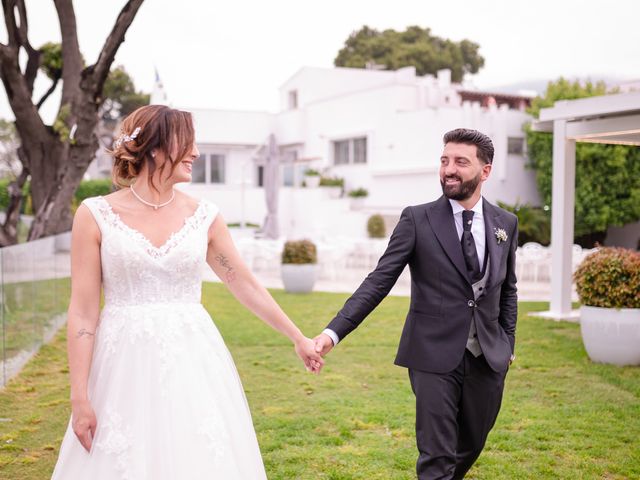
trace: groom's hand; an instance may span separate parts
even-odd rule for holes
[[[324,356],[334,347],[333,340],[329,336],[324,333],[322,333],[314,338],[316,352],[323,356]]]
[[[303,362],[308,371],[317,374],[319,374],[324,364],[324,361],[321,355],[316,350],[314,341],[305,337],[303,337],[294,343],[296,353]]]

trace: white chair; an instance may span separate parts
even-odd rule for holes
[[[520,245],[516,250],[516,273],[517,279],[522,281],[524,280],[525,264],[526,260],[522,252],[522,248]]]
[[[250,270],[253,270],[253,266],[254,258],[256,250],[255,240],[252,238],[239,238],[235,243],[238,250],[243,260]]]
[[[585,257],[583,249],[580,245],[574,244],[573,243],[572,250],[572,271],[575,272],[575,271]]]
[[[256,241],[256,247],[254,250],[253,267],[255,271],[266,272],[276,274],[279,272],[284,241],[280,239],[272,240],[262,239]]]
[[[546,274],[543,278],[550,280],[551,272],[549,249],[536,242],[526,242],[521,249],[521,260],[523,263],[522,271],[523,279],[527,277],[537,283],[541,277],[541,272]],[[528,272],[530,272],[531,276],[526,276]]]
[[[369,247],[369,267],[372,271],[376,266],[378,261],[385,251],[387,247],[388,243],[388,238],[381,238],[379,239],[371,239]]]

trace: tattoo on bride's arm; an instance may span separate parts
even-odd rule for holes
[[[215,258],[222,267],[226,269],[225,277],[229,283],[235,280],[236,274],[234,268],[230,264],[228,258],[222,254],[218,254]]]
[[[84,328],[83,328],[79,330],[76,335],[76,338],[80,338],[84,336],[85,336],[89,338],[94,336],[96,334],[91,332],[90,332]]]

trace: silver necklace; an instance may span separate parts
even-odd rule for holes
[[[132,184],[131,186],[130,184],[130,189],[133,194],[138,200],[144,204],[154,208],[154,210],[156,210],[167,205],[173,201],[175,197],[175,190],[172,190],[172,194],[171,198],[167,201],[163,203],[159,204],[155,204],[147,201],[140,197],[135,191]]]

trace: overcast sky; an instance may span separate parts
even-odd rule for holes
[[[478,43],[486,65],[472,80],[475,85],[485,89],[523,82],[555,79],[560,76],[640,80],[640,36],[637,25],[640,14],[640,0],[459,0],[455,2],[424,0],[326,0],[319,2],[292,0],[145,0],[116,57],[116,64],[122,64],[134,79],[138,88],[151,92],[156,67],[174,106],[273,111],[277,109],[277,88],[302,66],[331,67],[337,53],[350,33],[365,24],[378,29],[391,28],[401,30],[410,25],[429,27],[434,34],[457,41],[466,38]],[[124,1],[75,0],[81,49],[87,61],[93,63]],[[27,0],[31,43],[36,47],[47,41],[60,41],[59,27],[52,0]],[[12,118],[4,92],[0,86],[0,117]],[[43,109],[48,118],[54,113],[58,103],[50,99]],[[46,90],[49,83],[43,79],[36,84],[38,93]],[[0,41],[6,42],[6,31],[2,21]]]

